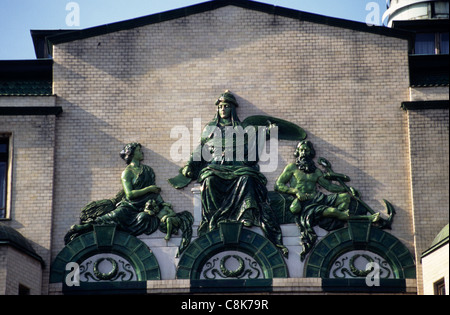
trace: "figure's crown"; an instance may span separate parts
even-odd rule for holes
[[[222,94],[220,95],[215,104],[217,107],[220,103],[225,102],[230,103],[238,107],[238,104],[236,99],[234,95],[228,90],[227,90]]]

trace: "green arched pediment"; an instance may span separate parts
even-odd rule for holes
[[[392,268],[395,279],[416,279],[416,268],[414,259],[407,247],[398,239],[394,236],[378,228],[371,226],[370,222],[363,220],[349,221],[348,226],[335,231],[329,234],[320,241],[316,245],[311,252],[306,262],[304,272],[305,277],[312,277],[329,278],[331,268],[333,264],[339,256],[351,251],[360,250],[364,250],[372,252],[384,258]]]
[[[137,238],[127,233],[117,230],[115,225],[105,225],[101,226],[94,226],[93,231],[79,236],[66,245],[58,254],[51,265],[50,282],[55,283],[64,282],[67,272],[66,267],[69,262],[80,263],[89,257],[99,254],[114,254],[122,257],[131,263],[136,273],[137,281],[157,280],[161,280],[161,275],[159,265],[154,255],[147,245]]]
[[[281,278],[288,278],[288,269],[282,256],[278,249],[266,238],[248,229],[242,228],[242,223],[221,223],[220,228],[212,231],[196,239],[186,250],[180,260],[177,269],[177,279],[181,279],[200,280],[202,270],[206,262],[215,255],[221,252],[232,251],[241,252],[250,256],[256,261],[261,268],[264,279]]]

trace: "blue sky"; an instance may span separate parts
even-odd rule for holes
[[[27,59],[36,59],[29,30],[60,29],[82,29],[125,20],[179,8],[204,2],[207,0],[0,0],[0,60]],[[382,23],[379,21],[386,8],[386,0],[258,0],[261,2],[302,11],[360,22],[366,22],[368,16],[377,24]],[[71,2],[75,2],[79,9],[79,26],[70,24],[76,24],[76,20],[71,20],[69,15],[75,12],[72,6],[66,10],[66,5]]]

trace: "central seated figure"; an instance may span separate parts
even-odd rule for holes
[[[258,137],[266,137],[270,134],[269,130],[276,126],[268,122],[266,128],[255,127],[239,120],[237,113],[238,102],[231,92],[225,91],[216,102],[216,114],[213,120],[205,126],[201,137],[200,144],[192,154],[190,160],[181,170],[178,179],[169,180],[175,188],[185,187],[193,179],[197,179],[201,184],[202,218],[198,231],[199,236],[218,228],[220,222],[241,222],[245,227],[258,226],[263,230],[266,237],[287,257],[288,251],[282,242],[282,236],[281,229],[275,214],[268,201],[267,178],[260,172],[258,162]],[[183,177],[190,179],[183,184],[179,184]],[[256,135],[258,131],[263,134]]]

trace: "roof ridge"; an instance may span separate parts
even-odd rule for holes
[[[230,5],[275,15],[311,22],[350,29],[354,30],[410,40],[413,34],[411,32],[393,29],[381,26],[370,26],[365,23],[321,15],[254,1],[252,0],[213,0],[189,6],[126,20],[78,30],[62,30],[56,34],[50,35],[46,37],[49,45],[53,45],[87,38],[123,30],[127,30],[147,25],[159,23],[196,14],[214,10]]]

